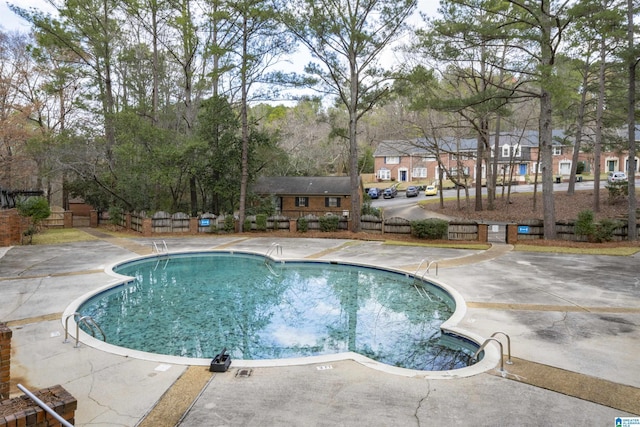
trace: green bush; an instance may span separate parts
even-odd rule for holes
[[[340,217],[333,215],[325,216],[319,218],[319,222],[320,230],[324,232],[333,232],[338,230],[339,226]]]
[[[308,230],[308,219],[304,217],[299,217],[297,220],[297,231],[302,232],[307,232]]]
[[[20,215],[31,219],[34,225],[36,225],[41,221],[47,218],[51,215],[51,211],[47,199],[43,197],[29,197],[18,201],[16,206]]]
[[[243,231],[246,232],[251,231],[252,229],[252,223],[251,219],[247,218],[244,220],[243,227]]]
[[[430,219],[411,221],[411,234],[415,237],[433,240],[440,239],[446,239],[448,236],[448,222],[444,220],[431,218]]]
[[[375,208],[371,206],[371,201],[369,197],[369,200],[365,200],[365,201],[362,206],[361,213],[363,215],[371,215],[375,216],[378,218],[382,217],[381,216],[381,211],[379,208]]]
[[[43,220],[47,218],[51,215],[51,211],[47,199],[43,197],[29,197],[29,198],[18,200],[16,204],[16,208],[21,216],[29,218],[31,222],[28,229],[24,232],[24,236],[29,237],[29,245],[32,241],[32,237],[37,231],[38,224]]]
[[[235,232],[235,220],[234,215],[230,214],[226,216],[225,215],[224,224],[224,231],[228,233],[231,233]]]
[[[611,241],[613,238],[613,234],[616,228],[620,227],[621,224],[617,221],[609,219],[604,219],[597,223],[596,222],[595,232],[593,237],[594,241],[598,243]]]
[[[593,211],[589,210],[584,210],[578,213],[578,217],[575,223],[574,230],[575,234],[581,236],[585,236],[590,238],[594,233],[595,226],[594,225],[594,215]]]
[[[604,187],[608,190],[608,200],[609,204],[615,204],[619,202],[623,202],[628,195],[628,181],[617,181],[609,183]]]
[[[599,222],[594,222],[594,214],[590,209],[579,212],[577,222],[576,220],[574,231],[576,235],[586,236],[590,242],[594,242],[599,243],[611,241],[613,238],[613,234],[616,228],[620,227],[621,224],[617,221],[609,219],[604,219]]]
[[[267,215],[263,214],[260,214],[256,215],[256,229],[259,231],[265,231],[267,228]]]
[[[109,217],[109,224],[114,225],[121,225],[123,216],[122,215],[122,211],[119,207],[111,206],[108,211]]]

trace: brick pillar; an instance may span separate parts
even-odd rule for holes
[[[132,228],[132,216],[130,212],[127,212],[125,215],[125,227],[127,230],[131,230]]]
[[[0,246],[10,246],[21,243],[22,237],[22,233],[28,226],[28,221],[26,218],[20,217],[16,209],[10,209],[6,210],[0,210]]]
[[[144,237],[148,237],[152,236],[153,230],[152,223],[152,219],[150,218],[143,218],[142,221],[142,234]]]
[[[94,210],[91,210],[90,213],[90,227],[95,228],[99,227],[98,226],[98,212]]]
[[[5,323],[0,323],[0,401],[8,399],[10,391],[10,369],[11,347],[11,343],[12,333],[11,329],[7,327]]]
[[[63,228],[67,229],[68,228],[73,228],[73,213],[70,211],[65,211],[64,213]]]
[[[506,243],[508,244],[512,244],[512,245],[516,244],[518,240],[517,235],[518,237],[518,224],[507,224],[507,230]]]
[[[191,217],[189,221],[189,234],[193,235],[197,235],[198,233],[199,221],[197,217]]]
[[[293,219],[292,219],[290,220],[289,221],[289,231],[293,233],[297,232],[297,220]]]
[[[487,243],[488,241],[488,224],[478,224],[478,242],[483,243]]]

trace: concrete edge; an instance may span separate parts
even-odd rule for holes
[[[399,376],[429,379],[445,379],[469,377],[483,373],[495,368],[500,358],[500,354],[495,343],[484,348],[484,356],[480,361],[468,367],[445,371],[425,371],[396,367],[379,362],[354,352],[345,352],[336,354],[282,359],[244,360],[232,360],[232,366],[240,368],[297,366],[298,365],[323,364],[345,360],[352,360],[376,370]],[[67,336],[78,342],[111,354],[164,364],[195,366],[209,366],[212,359],[191,358],[144,352],[113,345],[102,341],[88,334],[79,328],[74,315],[80,306],[91,297],[133,280],[133,278],[115,273],[114,268],[125,263],[149,258],[166,256],[167,254],[150,254],[152,255],[136,256],[111,264],[105,268],[105,273],[115,278],[112,282],[84,294],[69,304],[62,314],[61,322]],[[486,339],[457,326],[467,313],[467,306],[461,295],[453,288],[435,279],[429,278],[428,282],[448,293],[455,302],[456,308],[452,316],[440,326],[444,334],[453,335],[473,342],[480,346]],[[263,254],[247,251],[233,251],[225,250],[204,250],[184,251],[168,253],[172,255],[218,252],[241,253],[263,256]],[[389,268],[382,268],[365,264],[315,260],[311,262],[323,262],[359,266],[389,271],[410,276],[406,271]],[[306,259],[290,259],[286,261],[310,262]]]

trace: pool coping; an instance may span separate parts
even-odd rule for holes
[[[69,335],[78,343],[82,343],[95,349],[116,355],[154,362],[164,365],[209,366],[212,358],[193,358],[150,353],[113,345],[99,340],[79,328],[75,319],[78,307],[93,296],[133,280],[131,276],[125,276],[115,272],[114,268],[123,264],[146,259],[172,255],[206,253],[237,253],[265,257],[277,262],[307,262],[359,266],[397,273],[413,277],[417,276],[404,270],[377,266],[361,263],[326,260],[290,259],[280,259],[251,251],[239,250],[212,249],[208,250],[188,250],[153,254],[133,257],[113,263],[105,267],[105,273],[114,277],[113,281],[86,293],[73,301],[65,308],[61,320],[65,333],[65,340]],[[424,371],[391,366],[354,352],[346,352],[324,355],[299,357],[295,358],[251,360],[233,359],[231,366],[238,368],[276,367],[322,364],[346,360],[351,360],[378,371],[405,377],[432,379],[443,379],[464,378],[484,373],[496,367],[501,356],[496,345],[492,343],[484,347],[484,357],[473,365],[463,368],[441,371]],[[467,313],[467,305],[461,295],[451,286],[430,277],[427,281],[445,292],[454,300],[456,308],[451,317],[441,324],[440,328],[444,334],[457,336],[475,343],[480,347],[486,339],[477,334],[465,330],[458,326]],[[78,336],[73,331],[79,331]]]

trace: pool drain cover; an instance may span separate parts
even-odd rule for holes
[[[252,371],[251,369],[238,369],[235,376],[238,377],[243,378],[248,377],[251,375]]]

